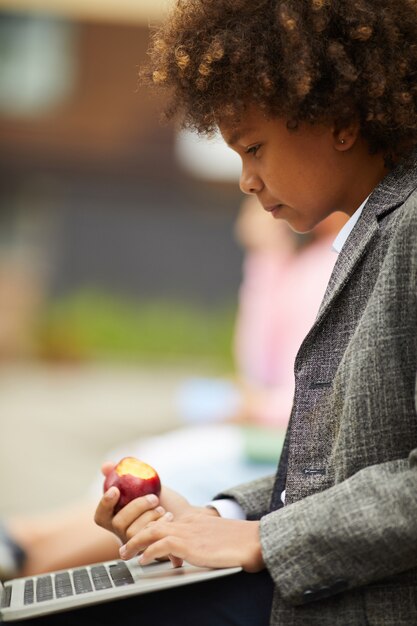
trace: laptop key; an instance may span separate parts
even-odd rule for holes
[[[25,582],[24,593],[24,603],[25,605],[32,604],[34,601],[34,581],[31,579]]]
[[[10,607],[11,602],[12,590],[12,585],[4,587],[4,593],[2,599],[1,598],[0,608],[6,608]]]
[[[134,580],[126,564],[122,560],[116,564],[110,565],[109,568],[110,574],[112,578],[115,585],[120,586],[126,585],[134,583]]]
[[[93,581],[94,586],[96,590],[101,590],[111,588],[113,586],[111,581],[106,570],[105,566],[101,565],[99,566],[95,566],[91,567],[91,574]]]
[[[92,585],[88,573],[87,569],[77,569],[79,570],[74,570],[73,575],[73,579],[74,587],[76,594],[80,594],[89,592],[93,591]]]
[[[64,572],[55,575],[55,593],[57,598],[67,597],[73,595],[73,590],[69,572]]]
[[[36,589],[36,601],[40,602],[52,599],[53,597],[52,579],[50,575],[37,578]]]

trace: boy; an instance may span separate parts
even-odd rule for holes
[[[159,499],[136,499],[114,517],[112,512],[119,493],[113,489],[103,496],[96,513],[96,521],[122,538],[122,559],[142,552],[141,563],[167,556],[178,566],[182,559],[209,567],[241,565],[245,572],[213,585],[201,585],[198,600],[189,588],[77,613],[76,623],[127,623],[237,625],[403,626],[417,623],[417,421],[415,401],[417,339],[417,161],[414,151],[417,141],[417,6],[410,0],[260,0],[179,0],[171,17],[155,36],[148,75],[154,83],[171,91],[172,112],[180,112],[185,124],[208,134],[218,127],[227,143],[242,157],[241,190],[256,196],[273,217],[285,219],[297,231],[306,232],[332,212],[340,210],[352,217],[335,243],[340,253],[315,324],[300,347],[295,366],[296,389],[290,423],[278,472],[273,476],[223,492],[209,508],[198,509],[165,487]],[[53,623],[71,623],[71,616],[63,617]]]

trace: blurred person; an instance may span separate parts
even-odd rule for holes
[[[130,442],[110,452],[108,457],[115,461],[125,456],[136,456],[156,467],[163,483],[176,490],[180,490],[187,499],[201,505],[210,500],[213,494],[238,481],[249,481],[275,471],[289,418],[294,391],[293,368],[295,356],[303,338],[313,323],[336,257],[331,242],[346,220],[344,214],[334,214],[324,221],[310,234],[301,236],[293,232],[285,222],[272,222],[255,198],[247,198],[242,204],[235,227],[236,238],[244,250],[243,278],[240,289],[234,341],[237,381],[197,379],[190,380],[181,391],[181,403],[189,423],[185,427],[162,435]],[[102,479],[98,479],[91,488],[93,499],[48,514],[10,519],[7,524],[9,533],[15,541],[15,566],[10,572],[26,575],[114,558],[119,547],[113,536],[93,523],[94,503],[102,488]]]
[[[249,197],[243,204],[236,226],[237,238],[246,250],[235,335],[235,353],[241,388],[244,398],[240,407],[240,418],[261,424],[286,429],[293,399],[294,387],[293,367],[297,352],[316,315],[337,256],[332,248],[334,238],[347,220],[344,214],[336,213],[317,225],[313,231],[306,235],[296,234],[285,221],[270,222],[269,216],[259,209],[259,201]]]

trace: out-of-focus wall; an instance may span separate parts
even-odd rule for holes
[[[153,20],[157,21],[166,14],[174,0],[55,0],[0,0],[0,9],[26,12],[31,11],[39,11],[48,12],[76,20],[87,19],[104,21],[147,24]]]
[[[45,311],[78,291],[98,291],[125,300],[164,302],[163,310],[152,308],[135,324],[134,333],[145,321],[153,327],[143,333],[145,341],[162,343],[175,317],[170,303],[197,304],[207,311],[235,298],[240,278],[241,254],[233,240],[232,228],[241,196],[236,185],[195,180],[178,163],[174,147],[176,130],[173,124],[160,124],[161,98],[138,84],[138,66],[145,60],[148,41],[148,19],[128,19],[128,8],[154,7],[149,15],[154,19],[157,0],[46,1],[0,0],[0,471],[1,515],[51,508],[82,496],[109,448],[132,438],[163,431],[180,424],[175,392],[191,368],[176,364],[93,362],[84,358],[83,337],[59,324],[51,328],[41,356],[48,362],[35,362],[39,352],[35,342]],[[113,344],[133,315],[129,309],[119,325],[98,329],[124,306],[107,311],[107,301],[99,298],[88,312],[89,331]],[[184,343],[196,329],[184,315],[181,325]],[[211,336],[205,320],[194,324],[208,346]],[[196,354],[191,365],[193,376],[200,372]],[[125,341],[130,349],[136,338],[131,334]]]
[[[15,331],[16,354],[30,353],[30,341],[20,339],[30,335],[30,318],[36,326],[36,312],[43,303],[81,289],[96,289],[125,297],[166,300],[173,299],[213,306],[234,298],[240,278],[241,254],[233,241],[232,227],[240,196],[236,185],[207,183],[192,179],[178,164],[174,150],[175,128],[173,124],[162,124],[160,118],[163,102],[138,82],[138,66],[145,61],[149,34],[147,22],[76,18],[76,4],[70,19],[50,13],[0,12],[0,29],[9,43],[0,54],[0,85],[8,84],[15,100],[0,100],[0,269],[5,266],[0,291],[0,319],[6,320],[8,310],[14,309],[15,330],[8,332],[8,348],[2,349],[0,321],[0,354],[11,353],[12,336]],[[24,297],[12,304],[14,289],[23,284]]]

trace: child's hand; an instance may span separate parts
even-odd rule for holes
[[[98,525],[112,532],[124,543],[134,536],[148,524],[158,520],[168,512],[172,513],[176,518],[194,509],[180,494],[163,486],[159,498],[152,494],[134,499],[114,515],[114,508],[120,496],[119,490],[115,487],[111,487],[102,497],[97,507],[94,519]],[[102,467],[102,471],[105,476],[115,467],[110,463],[105,463]]]
[[[249,572],[256,572],[261,570],[265,567],[261,551],[259,536],[259,522],[223,519],[219,517],[210,509],[202,510],[196,510],[177,519],[167,516],[158,521],[149,523],[126,543],[120,550],[120,556],[124,559],[129,559],[142,552],[139,562],[144,565],[155,559],[168,556],[175,557],[178,561],[183,559],[196,566],[213,568],[241,566],[245,570]]]

